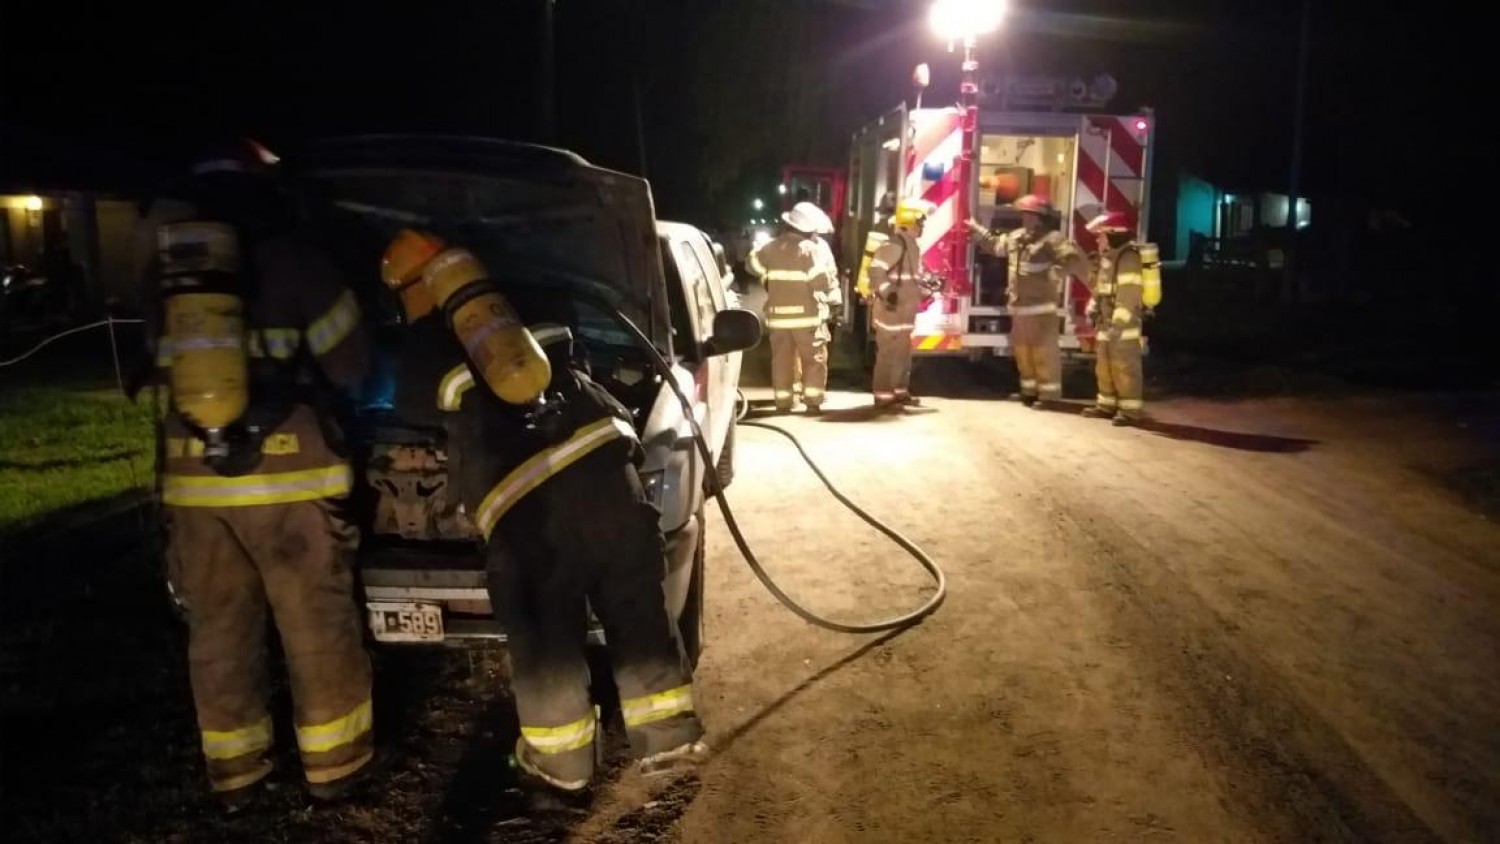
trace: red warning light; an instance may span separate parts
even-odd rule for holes
[[[1148,125],[1146,120],[1142,119],[1138,119],[1135,123],[1135,128],[1139,131],[1144,132],[1147,128]]]

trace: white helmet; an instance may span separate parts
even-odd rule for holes
[[[833,230],[833,224],[825,212],[820,207],[810,202],[804,201],[798,203],[790,210],[780,216],[790,227],[806,234],[831,234]]]

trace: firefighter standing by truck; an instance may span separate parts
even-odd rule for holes
[[[869,282],[872,289],[870,323],[875,332],[877,349],[872,385],[875,406],[882,409],[921,404],[910,392],[912,357],[911,338],[921,301],[932,292],[921,284],[923,278],[922,255],[918,241],[931,208],[930,204],[917,200],[903,200],[897,205],[892,218],[893,235],[876,250],[869,263]]]
[[[1059,232],[1044,230],[1044,218],[1054,214],[1050,202],[1030,193],[1017,200],[1013,207],[1021,214],[1022,228],[996,235],[972,220],[967,224],[984,248],[1007,259],[1008,284],[1007,303],[1011,319],[1010,341],[1019,374],[1021,401],[1027,406],[1038,410],[1055,406],[1062,398],[1061,361],[1059,345],[1059,304],[1063,280],[1072,270],[1087,278],[1087,260],[1083,252]]]
[[[810,203],[800,203],[781,216],[789,229],[751,253],[746,260],[748,270],[763,280],[768,293],[764,316],[771,341],[774,400],[778,413],[792,410],[797,362],[802,368],[803,402],[809,413],[819,413],[826,395],[829,333],[827,309],[840,298],[833,270],[821,256],[815,236],[827,214]]]
[[[1138,424],[1143,415],[1142,380],[1142,316],[1147,303],[1153,306],[1160,300],[1159,268],[1144,266],[1143,258],[1155,259],[1155,246],[1150,244],[1136,245],[1124,213],[1116,211],[1101,214],[1087,224],[1087,230],[1098,239],[1098,262],[1087,312],[1096,330],[1096,374],[1098,385],[1096,403],[1083,411],[1083,415],[1096,418],[1111,418],[1119,426]]]
[[[507,630],[520,733],[514,757],[521,770],[552,788],[574,793],[586,790],[594,773],[600,728],[585,653],[590,607],[604,626],[631,748],[646,769],[694,761],[706,751],[694,706],[691,672],[664,600],[665,552],[658,511],[646,498],[636,469],[643,454],[628,411],[588,377],[574,357],[571,325],[577,321],[567,294],[543,289],[508,288],[503,296],[480,261],[467,249],[447,247],[437,236],[406,230],[391,242],[382,261],[382,279],[400,295],[409,326],[397,378],[397,405],[403,418],[432,419],[449,431],[450,460],[464,506],[483,536],[491,601]]]
[[[297,744],[308,789],[316,798],[335,799],[374,770],[371,669],[353,596],[352,561],[358,533],[340,511],[352,483],[335,411],[365,372],[367,343],[357,302],[324,252],[299,233],[272,154],[256,143],[242,140],[197,162],[188,189],[192,217],[160,225],[151,277],[160,330],[156,352],[172,402],[164,425],[162,495],[168,532],[169,578],[187,618],[189,671],[209,784],[231,811],[254,799],[272,769],[272,723],[265,637],[268,606],[280,637],[290,676]]]

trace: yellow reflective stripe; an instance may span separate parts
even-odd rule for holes
[[[349,745],[370,731],[373,726],[372,702],[369,698],[344,715],[324,723],[297,727],[296,734],[299,749],[305,753],[323,753]]]
[[[915,327],[914,323],[885,323],[872,317],[871,321],[873,326],[880,330],[893,331],[912,331]]]
[[[693,695],[691,685],[685,685],[669,690],[639,697],[622,700],[621,705],[622,714],[627,727],[636,727],[656,722],[680,714],[694,711]]]
[[[822,324],[823,320],[820,316],[810,316],[808,317],[778,318],[768,318],[766,323],[768,328],[775,329],[788,329],[815,328]]]
[[[264,750],[272,744],[272,721],[269,715],[258,722],[237,730],[221,731],[201,730],[203,754],[209,759],[220,760],[234,759],[249,754]]]
[[[870,262],[870,268],[888,269],[892,266],[890,263],[878,258],[873,258]]]
[[[771,281],[784,281],[805,282],[810,280],[816,273],[794,270],[772,270],[765,273],[766,280]]]
[[[346,338],[358,324],[360,317],[358,303],[352,291],[346,290],[328,310],[307,328],[307,340],[310,350],[316,355],[323,355],[330,351]]]
[[[1096,404],[1102,407],[1111,407],[1116,406],[1116,397],[1100,394],[1096,396]]]
[[[758,257],[758,251],[752,251],[747,257],[746,262],[747,268],[753,274],[757,276],[761,276],[765,275],[766,271],[764,266]]]
[[[347,464],[316,469],[281,473],[248,475],[237,477],[176,475],[166,474],[163,483],[163,501],[168,505],[193,507],[248,506],[314,500],[348,494],[352,485],[352,472]]]
[[[1143,400],[1139,399],[1121,399],[1118,404],[1122,410],[1137,410],[1143,408]]]
[[[1029,274],[1039,274],[1047,272],[1052,267],[1052,262],[1025,262],[1022,268],[1022,272]]]
[[[1014,316],[1020,316],[1050,314],[1055,314],[1058,308],[1054,305],[1030,305],[1010,308],[1010,313]]]
[[[529,327],[530,332],[539,345],[545,346],[556,342],[573,340],[570,328],[562,325],[547,323],[540,323]]]
[[[541,753],[548,755],[554,755],[588,747],[595,740],[596,726],[596,717],[592,712],[586,716],[571,723],[556,727],[543,727],[521,726],[521,733],[527,743]]]
[[[437,405],[440,410],[449,411],[457,411],[460,407],[463,394],[474,386],[474,381],[472,373],[467,365],[460,365],[450,370],[441,380],[438,390]]]
[[[1121,286],[1126,286],[1133,285],[1138,286],[1143,284],[1143,280],[1141,274],[1133,272],[1121,273],[1116,276],[1116,283]]]
[[[1142,336],[1140,328],[1129,328],[1120,332],[1119,340],[1139,340]]]
[[[581,428],[567,441],[539,452],[507,475],[487,494],[480,504],[477,521],[479,528],[486,539],[507,511],[531,491],[578,460],[605,444],[621,437],[635,439],[635,432],[627,423],[612,417]]]
[[[1127,323],[1131,321],[1134,315],[1128,308],[1121,306],[1117,306],[1112,313],[1112,321],[1116,323]]]

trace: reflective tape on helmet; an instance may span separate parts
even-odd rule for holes
[[[591,710],[587,716],[561,726],[547,727],[521,725],[521,733],[527,744],[544,755],[554,755],[581,749],[589,746],[595,739],[597,728],[597,719]]]
[[[345,291],[323,315],[314,320],[307,330],[307,338],[309,349],[316,355],[324,355],[339,345],[357,327],[360,317],[358,303],[352,291]]]
[[[373,724],[372,702],[368,698],[344,715],[323,723],[296,727],[296,736],[299,749],[304,753],[324,753],[350,745],[371,731]]]
[[[163,481],[163,500],[167,505],[186,507],[229,507],[289,503],[335,497],[347,494],[352,486],[352,472],[347,464],[315,469],[279,473],[257,474],[235,477],[165,474]]]
[[[605,444],[621,438],[636,439],[636,433],[626,422],[614,417],[582,427],[565,442],[538,452],[507,475],[489,491],[478,507],[476,522],[486,540],[502,517],[526,495],[577,461]]]
[[[201,730],[202,748],[205,757],[214,760],[225,760],[237,758],[262,751],[270,747],[272,740],[272,719],[268,716],[244,728],[223,731]]]
[[[693,693],[691,685],[685,685],[653,694],[621,700],[621,709],[623,718],[627,727],[637,727],[663,720],[678,715],[694,711]]]
[[[444,375],[439,384],[437,400],[437,405],[440,410],[447,411],[457,411],[460,407],[463,394],[473,387],[475,382],[471,371],[466,364],[457,366]]]

